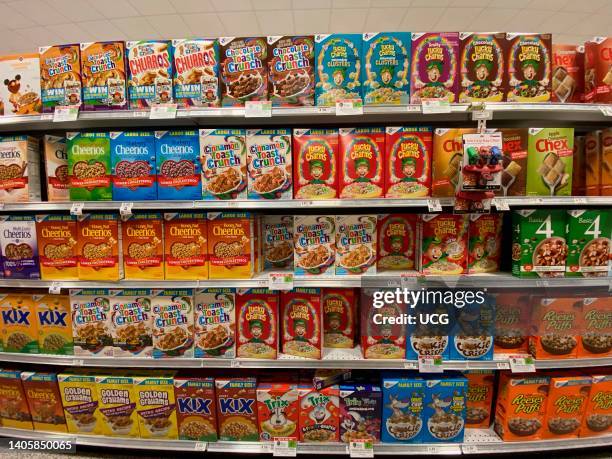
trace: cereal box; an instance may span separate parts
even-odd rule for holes
[[[278,269],[279,268],[293,268],[294,258],[294,251],[293,232],[294,228],[293,221],[293,216],[285,215],[265,215],[262,220],[262,240],[264,263],[264,268]]]
[[[315,70],[315,51],[314,36],[267,36],[269,63],[269,96],[273,106],[314,106]]]
[[[217,401],[217,408],[219,440],[224,441],[255,441],[259,440],[258,425],[257,394],[256,390],[257,384],[256,378],[246,377],[242,378],[216,378],[215,382]]]
[[[0,369],[0,421],[3,427],[33,430],[33,427],[28,405],[21,379],[21,372],[17,370],[4,369]]]
[[[575,135],[574,140],[572,183],[572,190],[571,194],[574,196],[582,196],[586,195],[586,175],[587,171],[586,156],[586,136],[582,135]]]
[[[442,442],[446,443],[453,442],[459,443],[463,442],[466,413],[468,386],[468,381],[462,374],[452,372],[441,377],[437,375],[426,375],[425,380],[426,395],[424,403],[423,422],[427,428],[423,430],[421,438],[424,443],[431,443]]]
[[[581,314],[579,321],[579,331],[577,353],[577,358],[587,358],[612,356],[612,316],[610,312],[612,301],[609,297],[588,297],[583,299]]]
[[[234,289],[225,288],[202,289],[195,293],[195,316],[194,320],[195,334],[195,358],[222,358],[231,359],[236,357],[236,301]]]
[[[124,41],[104,41],[106,42],[80,43],[82,81],[83,85],[83,111],[106,110],[127,109],[126,56]]]
[[[438,128],[434,129],[433,144],[432,183],[432,196],[437,197],[454,197],[457,184],[463,156],[463,142],[462,138],[463,134],[475,133],[475,129],[447,129]]]
[[[322,355],[323,326],[321,308],[321,289],[315,288],[296,288],[290,291],[283,291],[280,296],[281,310],[281,343],[283,353],[300,357],[320,359]]]
[[[337,442],[340,440],[339,433],[339,386],[335,385],[319,390],[314,389],[311,382],[299,384],[299,405],[300,409],[299,420],[299,440],[303,442],[313,443],[314,442]]]
[[[551,34],[522,34],[506,33],[508,83],[506,100],[510,102],[548,102],[551,97],[552,81],[551,77],[552,69],[551,63],[552,59]]]
[[[128,86],[129,108],[134,109],[147,108],[158,103],[173,103],[173,97],[172,80],[174,75],[173,58],[173,48],[170,40],[152,40],[150,41],[126,41],[126,47],[129,69],[129,82]]]
[[[78,234],[76,217],[71,215],[36,215],[36,227],[41,278],[45,280],[73,280],[78,279],[77,261],[78,257],[77,246]]]
[[[292,181],[292,174],[291,129],[248,129],[246,137],[247,146],[248,194],[248,199],[289,199],[293,196]]]
[[[601,193],[602,159],[601,153],[602,151],[602,133],[601,129],[600,130],[588,132],[585,137],[584,161],[585,163],[585,179],[586,195],[595,196],[599,196]]]
[[[356,325],[357,319],[356,315],[357,311],[357,294],[355,290],[351,288],[327,288],[323,290],[321,302],[323,317],[323,341],[325,347],[353,349],[355,345]]]
[[[433,141],[431,128],[425,127],[387,127],[386,131],[385,184],[385,198],[411,198],[429,196],[431,192],[431,159]]]
[[[247,155],[246,132],[241,129],[200,129],[200,160],[202,167],[202,198],[211,200],[218,199],[245,199],[247,195]]]
[[[585,101],[591,103],[612,103],[612,37],[595,37],[585,43]]]
[[[125,279],[129,280],[152,279],[164,279],[164,268],[163,264],[164,256],[162,221],[162,213],[150,212],[152,213],[138,213],[132,214],[122,221],[121,229],[122,233],[123,257]]]
[[[176,408],[174,389],[173,378],[171,374],[167,375],[136,376],[133,378],[136,406],[136,410],[138,414],[140,437],[144,439],[150,438],[155,439],[178,439]]]
[[[369,384],[342,384],[339,386],[340,436],[340,440],[345,443],[349,443],[356,440],[376,442],[380,441],[381,422],[382,414],[382,392],[380,386]]]
[[[4,215],[0,217],[0,243],[3,263],[4,277],[16,279],[40,279],[39,260],[36,233],[35,216],[25,215]]]
[[[208,279],[207,238],[207,227],[206,214],[199,212],[182,212],[180,213],[164,213],[164,275],[166,280],[197,279]]]
[[[110,373],[95,376],[96,385],[98,393],[98,401],[99,411],[102,416],[102,434],[106,436],[115,437],[139,437],[139,426],[138,415],[136,409],[136,404],[137,400],[133,378],[127,375]]]
[[[215,395],[215,385],[214,378],[210,377],[195,378],[189,377],[174,377],[174,388],[176,404],[176,411],[178,430],[178,439],[183,440],[215,442],[217,439],[217,415]]]
[[[161,200],[198,200],[202,199],[201,171],[199,159],[199,142],[198,131],[193,130],[185,131],[155,131],[155,138],[157,177],[158,183],[157,198]]]
[[[406,312],[404,303],[383,305],[382,307],[378,308],[374,306],[373,291],[364,289],[361,292],[360,310],[361,326],[361,345],[363,354],[366,359],[404,359],[406,356],[406,326],[398,324],[390,324],[386,318],[395,317],[399,317]],[[374,315],[378,315],[375,321]]]
[[[292,438],[297,439],[299,435],[298,429],[299,419],[299,396],[297,383],[287,382],[269,382],[260,382],[257,387],[257,408],[260,437],[260,441],[269,441],[278,438]]]
[[[363,42],[361,52],[361,79],[363,83],[362,93],[365,105],[381,105],[400,104],[405,105],[409,103],[410,93],[411,34],[407,32],[390,32],[386,33],[363,33],[362,38]]]
[[[175,71],[173,84],[175,101],[182,107],[186,108],[193,107],[216,107],[220,106],[219,89],[219,45],[217,39],[174,39],[172,43],[174,54],[174,67]]]
[[[65,137],[61,137],[45,135],[43,140],[44,148],[44,158],[47,180],[47,197],[48,201],[70,201],[69,188],[68,163],[68,158],[66,148],[66,141]]]
[[[41,200],[39,140],[33,137],[22,135],[10,136],[0,137],[0,202],[4,203],[27,202],[35,202]]]
[[[529,294],[521,292],[506,292],[504,293],[498,293],[495,297],[495,305],[496,309],[495,322],[494,353],[497,356],[501,354],[524,354],[528,352],[528,337],[531,332],[530,325],[532,305]]]
[[[488,429],[491,423],[491,413],[493,401],[495,377],[494,371],[488,370],[472,370],[464,373],[468,383],[466,409],[465,428],[475,428]]]
[[[527,196],[567,196],[571,194],[572,184],[572,167],[574,135],[574,128],[529,128],[527,178]]]
[[[531,321],[534,332],[529,338],[529,351],[536,359],[567,359],[576,358],[578,338],[582,311],[582,300],[573,296],[565,298],[543,298],[535,304],[532,313]]]
[[[601,157],[601,179],[600,183],[601,187],[601,195],[606,196],[612,196],[612,128],[607,128],[602,131],[601,142],[602,146]]]
[[[21,373],[22,383],[32,418],[34,429],[47,432],[56,432],[67,433],[67,428],[62,403],[62,399],[58,387],[56,373],[38,372],[25,371]]]
[[[566,277],[607,277],[610,266],[610,249],[612,233],[612,222],[610,212],[598,210],[581,210],[576,209],[567,211],[567,231],[566,240],[568,247],[566,266]]]
[[[319,34],[315,36],[316,68],[315,102],[317,106],[334,106],[338,100],[347,99],[357,99],[361,98],[360,78],[361,74],[361,61],[360,57],[362,46],[362,37],[358,34]]]
[[[383,197],[384,193],[385,173],[385,167],[383,167],[385,151],[385,128],[339,128],[339,144],[340,148],[339,163],[342,167],[339,173],[340,191],[340,198],[358,199]]]
[[[498,102],[504,101],[506,86],[506,78],[505,33],[489,33],[485,34],[479,33],[463,32],[458,35],[460,40],[459,63],[459,92],[458,103],[489,101]]]
[[[332,199],[338,197],[338,164],[339,146],[338,131],[334,129],[293,129],[294,172],[294,199]]]
[[[453,346],[452,341],[456,341],[452,328],[454,317],[450,316],[449,320],[450,324],[446,324],[441,321],[435,324],[431,323],[418,323],[415,325],[409,325],[406,331],[406,348],[405,359],[413,361],[418,360],[420,356],[430,356],[436,359],[449,360],[451,356],[451,350]],[[428,303],[424,298],[415,304],[419,313],[428,314],[448,314],[448,308],[442,304],[439,305]],[[466,356],[457,352],[455,358],[458,360],[464,360]],[[391,317],[390,313],[386,311],[386,317]],[[381,325],[380,327],[389,327],[392,325]],[[490,345],[492,340],[490,338],[487,343]],[[402,309],[396,306],[397,311]],[[481,344],[479,338],[477,344]],[[475,348],[480,350],[478,345]],[[479,317],[477,313],[475,317]],[[373,316],[371,320],[375,320]]]
[[[501,179],[501,188],[495,192],[497,196],[524,196],[526,192],[527,168],[528,129],[501,129],[503,146],[502,149],[502,163],[503,169]]]
[[[108,133],[100,132],[67,132],[68,171],[70,200],[75,201],[112,201],[110,137]]]
[[[173,290],[155,290],[151,292],[151,301],[153,345],[152,354],[154,358],[181,357],[193,357],[194,323],[193,289],[175,289]]]
[[[495,330],[495,305],[493,297],[481,291],[479,296],[468,299],[466,295],[460,303],[457,299],[455,308],[450,307],[449,321],[453,324],[446,328],[450,337],[450,341],[448,359],[453,360],[493,360],[494,350],[493,346]],[[442,313],[443,307],[438,306]]]
[[[520,277],[563,277],[566,269],[566,260],[568,252],[566,241],[566,210],[545,210],[523,209],[525,210],[514,211],[512,217],[512,275]]]
[[[261,288],[238,290],[236,297],[236,322],[238,339],[237,344],[237,357],[242,358],[276,359],[278,350],[279,296],[276,292]]]
[[[32,295],[16,293],[18,294],[5,294],[0,296],[0,311],[2,315],[2,331],[4,347],[4,352],[37,354],[39,353],[36,308]]]
[[[377,234],[377,215],[344,215],[342,216],[336,216],[336,268],[335,273],[338,275],[353,275],[372,274],[376,272]]]
[[[259,220],[255,218],[253,214],[246,212],[210,212],[208,216],[208,251],[210,262],[210,279],[219,279],[251,278],[258,270],[256,261],[258,248],[257,236]]]
[[[33,115],[41,113],[42,109],[42,105],[40,93],[40,62],[38,54],[19,54],[0,57],[0,78],[4,83],[0,88],[0,98],[2,110],[0,110],[0,115],[8,116],[23,115]]]
[[[588,376],[555,376],[551,377],[546,409],[547,421],[542,433],[543,439],[577,438],[591,388],[592,379]]]
[[[154,133],[138,131],[126,131],[124,132],[110,132],[110,141],[112,185],[112,194],[115,201],[157,200],[156,157],[155,140]]]
[[[78,256],[78,274],[80,280],[98,280],[103,279],[109,281],[123,279],[123,269],[121,245],[121,227],[117,214],[103,214],[85,214],[78,216],[78,222],[77,226],[78,232],[77,246]]]
[[[459,33],[412,33],[411,80],[410,84],[411,94],[411,103],[418,104],[424,99],[434,98],[439,99],[445,99],[452,103],[457,100],[458,88],[458,74],[457,70],[459,49]]]
[[[262,37],[219,37],[220,51],[221,101],[223,106],[244,106],[245,101],[259,101],[268,99],[268,51],[266,38]]]
[[[381,439],[383,443],[402,443],[409,442],[413,443],[420,442],[420,434],[423,429],[426,390],[425,381],[419,376],[406,372],[384,372],[382,376],[382,416]]]
[[[508,372],[500,372],[494,428],[503,441],[525,441],[542,439],[546,414],[546,406],[550,380],[549,376],[537,375],[528,376],[522,375],[514,375]]]
[[[581,46],[562,44],[552,44],[552,90],[551,99],[553,102],[570,103],[575,103],[584,102],[584,48]]]
[[[417,245],[420,249],[420,254],[417,258],[417,267],[419,271],[427,275],[442,275],[463,274],[467,273],[468,243],[468,222],[466,217],[462,215],[442,214],[422,214],[417,224],[418,240]]]
[[[72,289],[70,294],[74,347],[74,354],[86,356],[96,355],[110,358],[114,354],[112,333],[113,326],[111,304],[111,296],[107,289]]]
[[[41,97],[44,113],[53,113],[56,106],[62,106],[73,105],[80,106],[82,102],[81,64],[79,44],[62,45],[39,47]]]
[[[499,272],[502,246],[502,236],[503,214],[471,214],[469,217],[468,273],[480,273],[495,272]]]
[[[334,275],[335,271],[336,224],[334,216],[312,216],[294,216],[294,229],[293,233],[295,250],[294,259],[294,273],[299,276],[320,275]]]
[[[126,289],[112,292],[110,299],[111,332],[113,343],[113,356],[118,357],[152,357],[152,321],[151,298],[149,290]]]
[[[93,374],[86,372],[73,373],[72,372],[58,374],[57,379],[66,421],[68,432],[74,434],[79,434],[100,435],[102,432],[102,416],[99,411],[98,391],[96,385],[96,378]]]
[[[587,437],[608,434],[611,430],[610,418],[612,414],[612,408],[610,404],[610,394],[612,390],[612,375],[595,371],[591,373],[592,379],[591,389],[589,394],[580,429],[579,437]]]
[[[34,294],[33,298],[35,305],[37,321],[38,339],[38,346],[41,354],[73,355],[74,351],[73,346],[73,335],[71,305],[70,299],[68,295],[59,295],[55,294],[41,295]]]
[[[390,270],[399,270],[403,271],[415,269],[416,237],[416,229],[417,215],[413,214],[380,214],[377,219],[377,271]]]

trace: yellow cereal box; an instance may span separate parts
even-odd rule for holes
[[[44,354],[73,355],[72,317],[69,296],[65,295],[32,295],[35,303],[38,332],[38,344],[40,352]]]
[[[198,212],[188,212],[184,213],[164,213],[164,264],[165,280],[190,280],[207,279],[209,274],[207,251],[207,228],[206,213]]]
[[[77,259],[77,248],[76,246],[78,237],[76,217],[71,215],[36,215],[36,227],[41,278],[44,280],[74,280],[78,279]]]
[[[95,381],[97,388],[99,412],[102,416],[101,422],[103,435],[115,437],[139,437],[138,415],[136,409],[136,393],[133,378],[129,376],[119,373],[115,374],[110,374],[95,376]]]
[[[37,322],[35,306],[32,295],[22,294],[10,294],[8,295],[0,295],[0,309],[2,316],[2,331],[4,347],[4,352],[39,354]]]
[[[172,375],[167,373],[163,374],[146,376],[138,376],[134,377],[134,385],[136,393],[136,402],[139,424],[141,438],[170,439],[178,439],[177,420],[175,408],[174,383]]]
[[[78,217],[78,274],[80,280],[96,280],[115,281],[123,278],[123,269],[121,247],[121,234],[120,223],[116,214],[108,213],[84,214]]]
[[[164,279],[162,232],[162,213],[141,213],[132,215],[122,222],[122,237],[125,280],[137,280]]]
[[[83,372],[73,373],[61,373],[57,376],[60,394],[61,395],[68,432],[76,434],[94,434],[98,435],[102,434],[102,417],[98,409],[98,392],[96,386],[96,377],[90,372]]]

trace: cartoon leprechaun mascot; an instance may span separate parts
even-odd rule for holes
[[[412,157],[407,157],[402,159],[401,165],[402,167],[402,172],[404,176],[401,178],[401,182],[415,182],[418,180],[414,177],[416,173],[416,159]]]
[[[322,179],[324,172],[324,164],[321,160],[313,159],[308,164],[310,174],[312,178],[309,182],[312,184],[323,184],[326,182]]]
[[[377,340],[377,344],[394,344],[394,342],[391,338],[392,334],[392,329],[391,325],[386,325],[386,324],[381,326],[380,330],[381,336],[381,338]]]
[[[372,181],[367,176],[370,171],[370,166],[369,162],[366,158],[360,157],[362,158],[356,158],[354,161],[355,172],[357,176],[355,182],[368,183]]]
[[[247,341],[250,343],[264,343],[264,341],[261,337],[263,332],[263,325],[261,321],[256,319],[252,319],[254,320],[249,321],[249,330],[252,337]]]
[[[306,337],[307,328],[306,321],[302,319],[295,319],[293,323],[294,337],[294,341],[307,342],[308,340]]]
[[[476,60],[475,67],[475,74],[476,80],[474,83],[475,86],[478,86],[484,89],[490,87],[492,83],[489,79],[493,66],[493,63],[489,60],[484,59]]]
[[[394,69],[391,67],[383,67],[381,70],[380,76],[381,80],[381,86],[384,87],[392,87],[394,86],[392,81],[393,77]]]
[[[427,73],[427,77],[429,81],[425,85],[425,87],[443,87],[443,84],[439,81],[441,77],[443,66],[442,61],[438,60],[431,60],[427,65],[426,69]]]
[[[326,314],[326,321],[328,325],[328,330],[325,331],[328,333],[334,333],[338,334],[341,333],[340,329],[341,325],[341,317],[339,313],[335,312],[330,312]]]
[[[345,69],[337,69],[333,72],[332,76],[334,84],[338,87],[342,87],[345,79]]]

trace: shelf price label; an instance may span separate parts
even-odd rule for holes
[[[151,107],[149,118],[152,119],[172,119],[176,118],[177,114],[178,104],[159,104]]]
[[[74,202],[71,207],[70,214],[76,216],[81,216],[84,207],[84,203],[82,202]]]
[[[55,281],[51,283],[51,284],[49,287],[49,294],[53,294],[58,295],[61,293],[61,285],[59,282]]]
[[[78,117],[79,109],[79,105],[69,106],[56,106],[54,111],[53,118],[53,122],[59,122],[76,121]]]
[[[359,115],[363,115],[363,103],[362,99],[342,99],[336,101],[336,116]]]
[[[536,371],[535,362],[532,356],[527,354],[521,354],[517,355],[509,355],[509,363],[512,373],[532,373]]]
[[[502,198],[494,198],[492,201],[498,211],[508,211],[511,209],[507,200]]]
[[[282,457],[297,457],[297,440],[294,438],[279,437],[274,440],[273,447],[273,456]]]
[[[441,202],[439,199],[432,198],[428,199],[427,200],[427,204],[429,213],[430,212],[442,212],[442,207]]]
[[[293,272],[273,272],[269,273],[268,284],[268,288],[271,290],[292,290],[294,286],[294,276]]]
[[[612,118],[612,106],[600,106],[600,109],[604,116],[611,116]]]
[[[443,373],[443,361],[442,356],[438,355],[436,356],[419,356],[418,361],[418,366],[419,372],[424,373]]]
[[[255,117],[266,117],[268,118],[272,117],[272,105],[271,101],[245,101],[245,109],[244,113],[246,118]]]
[[[421,110],[423,114],[432,114],[447,113],[451,113],[451,108],[450,103],[448,99],[434,98],[429,98],[421,100]]]
[[[351,458],[370,458],[374,457],[374,451],[373,442],[366,440],[354,440],[349,443],[349,454]]]
[[[207,443],[205,442],[195,442],[194,446],[194,450],[197,451],[206,451],[207,447]]]
[[[122,202],[119,209],[120,215],[123,217],[128,217],[132,215],[132,211],[133,203],[131,202]]]

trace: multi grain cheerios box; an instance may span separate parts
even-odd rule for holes
[[[173,58],[173,48],[170,40],[152,40],[150,41],[127,41],[126,45],[129,73],[128,91],[129,109],[146,109],[156,104],[173,102],[173,95],[172,80],[174,75]]]
[[[62,402],[61,396],[59,392],[56,373],[25,371],[20,374],[27,399],[30,413],[31,412],[34,429],[47,432],[56,432],[67,433],[67,429]]]
[[[431,191],[432,147],[433,140],[431,127],[386,127],[385,173],[385,198],[411,198],[429,196]]]
[[[106,41],[102,42],[80,43],[83,92],[83,111],[128,109],[127,97],[126,58],[124,41]]]
[[[38,250],[36,232],[35,218],[31,215],[5,215],[0,217],[0,244],[2,251],[4,277],[18,279],[40,279],[40,274]]]
[[[39,354],[38,337],[38,323],[36,313],[36,307],[32,295],[15,293],[17,294],[4,294],[0,299],[0,311],[2,315],[2,331],[4,347],[5,352]]]
[[[289,199],[293,196],[292,175],[291,129],[249,129],[246,134],[248,179],[248,199]]]
[[[210,377],[195,378],[189,377],[174,377],[174,385],[179,439],[183,440],[217,442],[217,415],[214,378]]]
[[[21,379],[21,372],[17,370],[4,369],[0,369],[0,421],[4,427],[33,430],[33,427],[26,396]]]
[[[205,200],[219,199],[223,200],[234,199],[245,199],[247,195],[247,154],[246,131],[242,129],[200,129],[200,160],[202,167],[202,195]]]
[[[339,142],[337,129],[293,129],[294,174],[294,199],[332,199],[338,197],[338,172]]]
[[[353,275],[372,274],[376,272],[377,236],[377,215],[346,215],[344,216],[336,216],[336,275]]]
[[[276,269],[293,268],[294,245],[293,238],[293,216],[287,215],[268,215],[263,217],[262,222],[262,241],[264,264],[264,268]]]
[[[164,213],[164,272],[166,280],[199,279],[206,279],[209,275],[209,269],[207,251],[207,226],[206,213],[198,212],[183,212],[179,213]]]
[[[66,134],[67,140],[68,168],[70,197],[71,201],[108,201],[112,200],[110,137],[106,132],[70,132]]]
[[[45,135],[43,140],[44,146],[44,157],[47,181],[47,199],[50,201],[70,201],[69,189],[68,158],[66,148],[66,141],[65,137],[61,137],[49,135]]]
[[[0,99],[3,110],[0,110],[0,115],[8,116],[23,115],[33,115],[41,113],[42,109],[42,104],[40,94],[40,62],[38,54],[19,54],[0,57],[0,81],[4,82],[0,87]]]
[[[235,290],[227,288],[200,289],[195,295],[195,315],[194,319],[195,337],[195,348],[194,353],[196,358],[235,358],[236,354],[236,307]]]
[[[294,259],[294,270],[295,274],[300,276],[319,275],[334,275],[336,264],[336,222],[333,216],[309,216],[294,216],[294,230],[293,232],[295,252]]]
[[[179,105],[184,108],[195,107],[220,107],[219,88],[219,45],[217,39],[199,39],[174,39],[172,43],[174,52],[174,98]]]
[[[102,416],[99,410],[98,391],[96,385],[96,376],[90,372],[77,372],[69,371],[67,372],[58,374],[57,379],[68,430],[69,433],[80,434],[98,435],[102,434]]]
[[[259,101],[268,99],[268,49],[265,37],[219,37],[220,49],[220,60],[221,98],[222,106],[244,106],[245,101]]]
[[[163,439],[178,439],[176,408],[173,378],[172,373],[147,376],[135,376],[133,379],[136,398],[136,410],[138,414],[140,438]]]
[[[151,290],[151,302],[153,346],[152,354],[154,358],[193,357],[194,353],[193,347],[194,337],[194,293],[192,289],[175,289],[171,290]]]
[[[552,77],[552,63],[551,34],[525,34],[507,33],[506,38],[508,82],[506,100],[510,102],[547,102],[551,99]]]
[[[58,295],[54,294],[42,295],[33,294],[33,298],[35,305],[37,321],[38,337],[38,346],[41,354],[74,355],[71,306],[69,295]]]
[[[0,137],[0,202],[4,203],[23,202],[35,202],[41,200],[39,140],[33,137],[23,135],[11,136]]]
[[[155,279],[164,280],[164,272],[163,221],[161,212],[153,212],[149,213],[133,213],[121,222],[123,254],[123,260],[125,279],[130,280]]]
[[[39,47],[41,99],[44,113],[53,113],[56,106],[81,105],[82,101],[81,64],[79,44],[73,44]]]
[[[505,50],[505,33],[483,33],[461,32],[459,35],[460,43],[459,59],[458,66],[459,89],[458,102],[463,103],[488,101],[495,102],[500,102],[504,100],[506,87],[506,75],[505,65],[506,61]]]
[[[146,358],[152,356],[152,318],[150,289],[125,289],[111,292],[110,299],[111,333],[113,341],[113,356],[118,357],[131,357]]]
[[[137,400],[133,377],[125,374],[111,372],[107,373],[94,376],[98,393],[99,412],[102,416],[102,434],[106,436],[115,437],[139,437],[139,426],[138,415],[136,409],[136,404]]]
[[[451,103],[457,100],[459,83],[457,70],[459,49],[459,34],[455,32],[446,33],[412,33],[411,80],[410,84],[411,96],[411,103],[418,104],[424,99],[442,99],[447,100]]]
[[[110,142],[112,185],[112,192],[114,201],[129,201],[152,200],[157,199],[157,190],[155,137],[152,132],[132,131],[124,131],[122,132],[110,132]]]
[[[76,217],[71,215],[61,215],[49,214],[47,215],[36,215],[36,226],[41,279],[48,280],[73,280],[78,279],[78,255],[77,246],[78,234]]]
[[[118,280],[123,278],[123,269],[121,239],[121,224],[116,214],[101,214],[83,214],[77,217],[78,221],[77,227],[78,231],[77,247],[78,253],[78,272],[80,280]]]
[[[91,356],[93,355],[109,357],[114,355],[112,332],[112,325],[111,297],[109,290],[105,289],[71,289],[70,296],[74,350],[75,355]]]
[[[199,160],[199,143],[198,130],[178,130],[176,131],[155,131],[155,137],[157,180],[157,198],[161,200],[202,200],[201,169]]]

